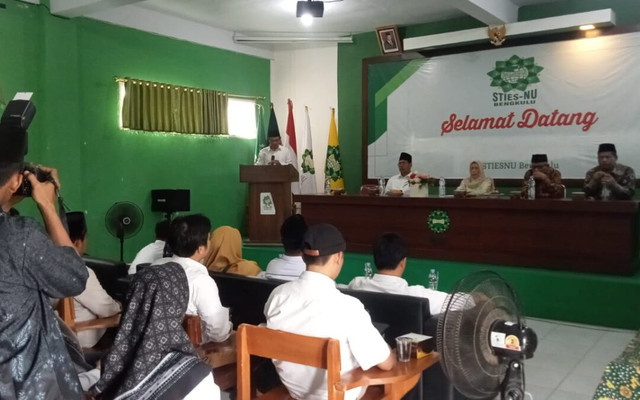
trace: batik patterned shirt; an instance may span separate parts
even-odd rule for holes
[[[621,187],[619,188],[612,188],[610,197],[614,199],[623,200],[628,200],[633,197],[635,190],[636,179],[634,170],[630,167],[617,163],[613,170],[609,173]],[[598,172],[603,171],[599,165],[587,171],[584,186],[584,191],[587,196],[601,199],[602,185],[597,181],[593,179],[593,175]]]
[[[83,398],[81,387],[58,326],[49,299],[75,296],[83,292],[88,274],[83,261],[71,247],[56,246],[34,220],[22,217],[13,217],[0,211],[0,292],[0,398],[4,400],[23,399],[61,399],[70,400]]]

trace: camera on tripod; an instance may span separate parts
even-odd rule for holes
[[[17,93],[13,100],[8,103],[0,119],[0,162],[22,163],[24,158],[28,151],[28,139],[27,130],[35,115],[36,110],[34,104],[30,101],[31,93]],[[26,163],[23,168],[23,172],[26,171],[33,173],[40,182],[52,182],[55,186],[55,181],[49,171],[42,170],[36,166]],[[32,196],[32,187],[29,179],[23,179],[23,182],[14,195],[25,196]]]

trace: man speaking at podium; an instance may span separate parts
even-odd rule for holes
[[[296,166],[296,159],[295,155],[290,148],[283,146],[281,142],[281,137],[278,128],[277,123],[271,123],[276,119],[272,118],[269,125],[268,138],[269,146],[266,147],[260,150],[258,157],[257,165],[288,165],[290,164]]]

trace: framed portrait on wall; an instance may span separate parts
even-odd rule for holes
[[[390,54],[402,52],[402,48],[400,38],[399,38],[397,26],[384,26],[376,29],[377,36],[380,47],[383,54]]]

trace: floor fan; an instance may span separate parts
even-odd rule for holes
[[[144,219],[143,213],[139,206],[131,202],[117,202],[108,209],[105,219],[105,224],[109,233],[120,240],[120,261],[123,262],[124,239],[129,238],[137,234],[141,229]]]
[[[441,365],[446,375],[458,391],[470,399],[494,399],[498,394],[502,400],[523,400],[525,395],[524,359],[531,358],[537,346],[537,336],[533,330],[525,326],[516,294],[506,281],[497,274],[487,271],[482,271],[463,278],[459,281],[445,303],[437,327],[437,348],[441,358]]]

